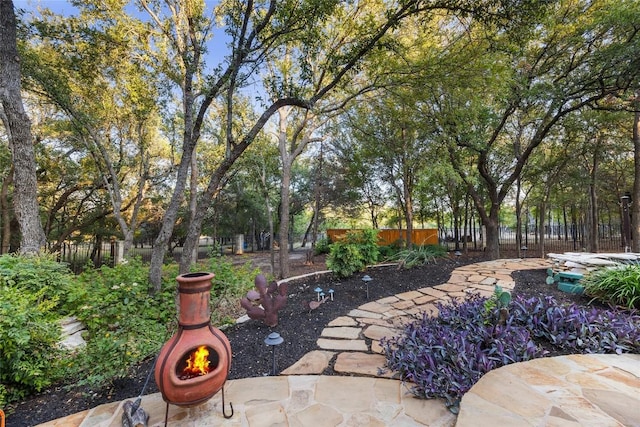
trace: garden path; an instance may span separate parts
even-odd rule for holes
[[[234,416],[229,419],[223,419],[220,393],[205,403],[193,408],[169,406],[168,424],[172,426],[269,426],[278,425],[301,426],[459,426],[497,425],[506,426],[538,425],[571,426],[588,425],[611,426],[640,425],[640,355],[575,355],[535,360],[506,366],[486,374],[462,399],[458,417],[449,412],[441,400],[414,399],[401,382],[387,378],[389,374],[379,373],[385,361],[377,339],[393,333],[414,314],[422,310],[436,312],[436,301],[464,297],[467,291],[490,295],[496,284],[508,290],[515,286],[510,274],[516,270],[550,267],[551,262],[540,259],[512,259],[491,261],[462,266],[454,271],[447,283],[431,288],[424,288],[367,303],[328,324],[317,343],[318,349],[307,354],[277,377],[263,377],[226,381],[225,400],[234,404]],[[47,427],[113,427],[121,425],[123,402],[115,402],[41,425]],[[157,393],[142,398],[142,407],[150,415],[149,426],[164,425],[166,405]],[[318,376],[331,360],[335,361],[334,369],[349,376]]]

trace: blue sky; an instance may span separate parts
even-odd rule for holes
[[[67,15],[76,15],[80,12],[73,6],[69,0],[13,0],[14,6],[18,9],[22,9],[28,13],[37,13],[38,9],[43,8],[47,8],[56,14]],[[222,28],[215,28],[213,38],[209,41],[208,52],[205,58],[208,70],[212,70],[219,65],[223,64],[224,58],[229,52],[227,45],[229,38]],[[261,84],[261,77],[258,75],[254,75],[255,81],[240,92],[248,96],[258,106],[256,96],[267,97]],[[140,13],[133,4],[134,0],[129,0],[129,5],[125,8],[133,14],[140,14],[141,19],[147,19],[146,13]],[[214,7],[219,1],[207,0],[208,7]]]
[[[47,8],[56,14],[67,15],[77,15],[79,11],[67,0],[13,0],[15,8],[24,10],[28,13],[37,13],[38,9],[43,8]],[[210,42],[208,54],[206,59],[208,67],[212,68],[220,64],[228,50],[226,44],[228,37],[222,28],[217,28],[214,32],[214,36]],[[126,8],[134,14],[139,13],[133,5],[133,1],[130,0],[129,4]],[[218,3],[217,2],[208,2],[214,5]]]
[[[48,8],[57,13],[62,14],[69,15],[77,13],[77,9],[72,6],[69,1],[65,0],[13,0],[15,7],[26,10],[31,12],[35,11],[40,7],[44,7]]]

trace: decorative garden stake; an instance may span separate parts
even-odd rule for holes
[[[320,301],[321,297],[320,299],[320,294],[323,290],[322,288],[318,287],[314,290],[317,294],[317,301]]]
[[[276,355],[275,357],[276,350],[276,346],[280,345],[284,340],[277,332],[273,332],[268,335],[268,337],[264,340],[265,344],[266,344],[272,348],[272,376],[276,376]]]
[[[362,279],[366,286],[366,290],[367,300],[369,299],[369,287],[368,289],[369,282],[373,280],[369,275],[365,275]]]
[[[304,303],[305,307],[309,308],[309,313],[314,310],[318,308],[322,304],[326,301],[326,297],[323,297],[321,300],[317,301],[311,301],[307,303]]]
[[[247,315],[252,319],[257,320],[261,320],[268,326],[273,327],[278,324],[278,311],[286,306],[287,300],[287,286],[285,282],[279,285],[274,281],[267,287],[267,279],[261,274],[255,277],[255,286],[257,290],[257,296],[260,297],[256,299],[256,291],[252,290],[248,292],[246,297],[242,298],[240,302],[242,307],[247,311]]]
[[[458,250],[456,250],[454,254],[456,257],[456,263],[458,263],[461,255],[463,254]]]
[[[332,289],[329,289],[328,292],[330,296],[330,300],[333,301],[334,299],[334,292],[336,292]]]

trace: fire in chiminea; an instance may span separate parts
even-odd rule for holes
[[[229,374],[232,353],[228,339],[220,330],[211,325],[211,317],[209,300],[213,273],[191,273],[178,276],[179,308],[178,332],[165,343],[160,352],[155,367],[155,380],[165,402],[181,406],[193,406],[205,402],[222,389],[223,408],[224,412],[224,392],[223,387]],[[224,417],[230,417],[234,414],[231,406],[231,415]]]

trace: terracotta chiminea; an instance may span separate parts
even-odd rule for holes
[[[228,339],[220,330],[212,326],[209,299],[214,274],[202,272],[181,275],[177,277],[180,309],[178,332],[162,347],[155,366],[155,379],[164,400],[169,404],[184,406],[191,406],[204,402],[214,395],[223,387],[229,372],[232,353]]]

